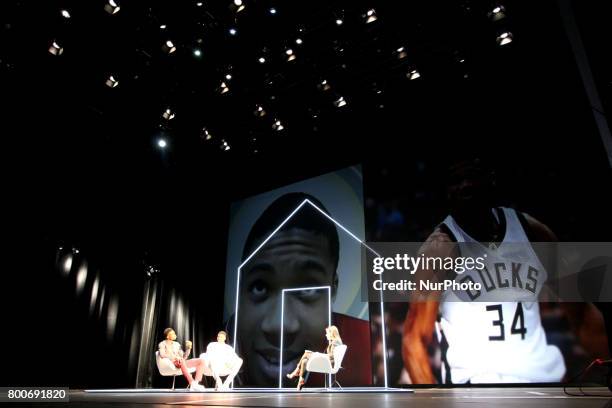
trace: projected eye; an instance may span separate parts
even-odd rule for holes
[[[319,291],[318,291],[314,289],[306,289],[298,292],[298,296],[303,299],[306,300],[310,300],[315,299],[318,295],[319,297]]]
[[[268,286],[263,280],[258,280],[254,282],[249,286],[249,292],[252,299],[256,301],[260,301],[266,298],[268,294]]]

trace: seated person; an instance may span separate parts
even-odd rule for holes
[[[193,391],[202,391],[206,388],[199,384],[203,376],[205,365],[204,359],[196,358],[187,360],[192,348],[192,342],[187,340],[185,344],[187,350],[183,352],[180,343],[175,341],[177,337],[175,332],[171,327],[164,330],[165,340],[159,343],[159,354],[161,358],[166,360],[176,368],[180,368],[189,385],[189,388]],[[191,375],[187,369],[192,367],[196,368],[195,380]]]
[[[225,343],[226,341],[227,335],[225,331],[220,331],[217,336],[217,341],[208,344],[206,353],[209,365],[216,383],[216,390],[228,390],[229,386],[240,369],[244,360],[238,357],[231,346]],[[222,382],[220,377],[225,375],[228,375],[224,382]]]
[[[307,350],[304,353],[293,372],[286,376],[291,379],[299,375],[297,390],[301,390],[305,383],[304,376],[305,367],[308,361],[314,355],[323,355],[330,360],[330,364],[333,366],[333,353],[336,346],[343,344],[337,327],[332,325],[325,329],[325,334],[328,344],[325,354],[314,352]]]

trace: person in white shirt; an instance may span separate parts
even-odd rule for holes
[[[193,391],[202,391],[206,388],[199,383],[203,377],[205,365],[205,361],[199,358],[195,358],[187,360],[192,348],[192,341],[186,341],[186,349],[183,353],[180,343],[175,341],[177,337],[175,332],[171,327],[164,330],[165,340],[159,343],[159,353],[161,358],[167,360],[177,368],[180,368],[184,376],[189,384],[189,388]],[[191,375],[188,369],[196,367],[195,380]]]
[[[231,383],[242,366],[243,360],[237,356],[232,347],[225,343],[227,338],[227,335],[225,331],[220,331],[217,336],[217,341],[208,344],[206,353],[209,365],[216,383],[216,390],[228,390]],[[220,377],[226,375],[228,376],[223,383]]]

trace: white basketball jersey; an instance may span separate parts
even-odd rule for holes
[[[542,326],[538,302],[531,301],[521,302],[462,302],[453,291],[448,291],[443,294],[440,306],[441,319],[440,323],[442,331],[448,343],[446,358],[450,371],[451,383],[546,382],[559,382],[565,373],[565,366],[563,357],[556,346],[547,344],[545,332]],[[531,268],[539,272],[538,279],[540,283],[546,280],[546,272],[531,245],[508,245],[508,243],[527,242],[529,241],[514,209],[501,208],[506,222],[506,233],[496,250],[481,246],[461,228],[450,215],[442,222],[454,235],[458,243],[464,242],[472,244],[465,250],[460,246],[461,256],[482,256],[483,252],[487,254],[485,265],[487,270],[493,271],[502,264],[509,269],[519,264],[523,270]],[[527,284],[524,274],[522,288],[515,289],[518,296]],[[534,285],[537,294],[542,285]],[[532,295],[524,297],[533,301]],[[478,245],[479,255],[474,249]]]

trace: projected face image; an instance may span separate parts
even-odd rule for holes
[[[476,211],[483,207],[488,207],[494,184],[492,180],[492,176],[476,159],[474,160],[460,162],[452,166],[449,170],[449,178],[447,182],[447,197],[451,208],[458,211],[469,211],[470,209]]]
[[[278,371],[280,343],[281,290],[289,288],[332,285],[332,298],[337,285],[336,260],[330,251],[330,239],[324,235],[298,228],[291,228],[277,233],[244,268],[241,287],[238,337],[247,375],[246,381],[248,385],[263,386],[276,386],[278,382]],[[283,375],[294,369],[304,350],[318,348],[324,340],[323,330],[328,324],[328,290],[304,290],[285,294],[284,317]]]

